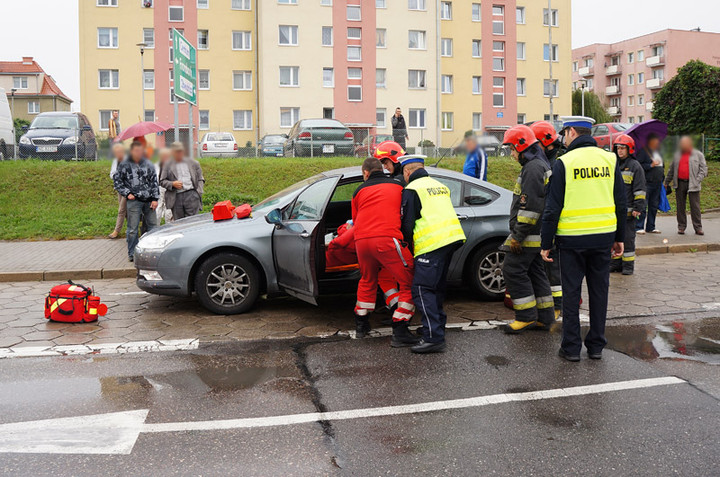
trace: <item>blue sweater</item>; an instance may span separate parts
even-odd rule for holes
[[[468,153],[463,168],[463,174],[486,181],[487,181],[487,169],[488,159],[486,154],[483,149],[478,146],[475,150]]]

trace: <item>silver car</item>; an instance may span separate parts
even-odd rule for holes
[[[237,157],[239,149],[235,138],[231,133],[223,132],[211,132],[204,135],[200,143],[200,157]]]
[[[362,181],[361,168],[353,167],[325,172],[295,184],[275,194],[256,205],[251,218],[214,221],[209,213],[180,220],[143,235],[136,249],[134,262],[138,270],[137,285],[147,292],[164,295],[188,296],[194,293],[205,308],[217,314],[236,314],[248,311],[262,293],[272,297],[285,293],[314,304],[320,294],[356,289],[359,271],[326,272],[325,267],[325,237],[351,218],[351,197]],[[476,297],[484,299],[502,299],[505,287],[501,270],[504,254],[497,247],[509,235],[508,220],[512,193],[497,186],[445,169],[429,168],[430,175],[449,187],[456,211],[468,240],[453,256],[448,277],[452,283],[470,285]]]

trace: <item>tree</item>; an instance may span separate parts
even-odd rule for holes
[[[704,134],[714,136],[720,135],[720,74],[720,68],[709,65],[698,60],[691,60],[678,70],[677,75],[667,82],[663,88],[658,92],[654,100],[653,118],[667,122],[670,133],[678,135],[687,134]]]
[[[29,126],[30,122],[24,119],[18,118],[14,118],[13,122],[15,131],[15,138],[16,144],[18,144],[20,137],[25,134],[25,130],[22,128]]]
[[[596,123],[607,123],[613,121],[612,117],[608,114],[599,97],[593,91],[585,91],[584,95],[585,109],[584,116],[595,119]],[[576,89],[572,95],[572,115],[582,115],[582,89]]]

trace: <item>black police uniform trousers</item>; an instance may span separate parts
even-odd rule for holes
[[[445,246],[441,248],[415,257],[414,262],[415,267],[412,288],[412,294],[416,309],[420,311],[422,318],[422,324],[423,340],[428,343],[440,343],[445,341],[445,326],[448,318],[443,309],[443,305],[446,289],[447,274],[453,253],[461,245],[461,241]]]
[[[561,275],[557,248],[553,247],[549,255],[553,262],[544,262],[545,271],[549,282],[553,298],[554,306],[554,310],[562,310],[562,288]]]
[[[506,253],[503,268],[503,273],[508,291],[511,297],[516,321],[533,322],[537,321],[548,325],[554,322],[553,301],[550,286],[539,250],[531,250],[523,249],[522,253],[516,254],[510,252]]]
[[[600,353],[607,343],[605,336],[605,327],[607,311],[609,283],[609,269],[611,257],[611,244],[606,247],[582,249],[559,248],[560,267],[563,291],[563,323],[562,327],[563,335],[561,347],[568,355],[579,355],[581,351],[583,342],[581,335],[579,312],[583,278],[587,281],[589,300],[590,329],[584,340],[588,353]]]

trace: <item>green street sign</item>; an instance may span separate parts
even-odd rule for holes
[[[178,99],[186,101],[197,106],[197,77],[196,48],[177,30],[173,28],[174,74],[173,73],[174,82],[174,92]]]

